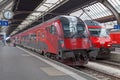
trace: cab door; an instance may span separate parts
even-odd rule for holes
[[[48,27],[47,30],[48,34],[47,32],[48,37],[47,35],[47,40],[49,41],[50,49],[51,47],[51,52],[57,54],[58,50],[58,41],[57,30],[55,26],[53,25],[52,25]]]

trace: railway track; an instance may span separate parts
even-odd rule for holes
[[[120,74],[118,74],[115,72],[108,73],[110,72],[108,71],[106,71],[95,68],[91,68],[93,65],[90,67],[86,65],[87,66],[79,67],[72,67],[74,68],[88,74],[99,79],[100,80],[120,80]],[[118,69],[120,70],[120,65],[118,63],[107,61],[100,60],[98,61],[99,60],[95,61],[94,60],[93,64],[94,62],[100,65],[103,65],[107,67],[108,66],[113,68]],[[89,63],[91,63],[90,61]],[[88,63],[88,65],[89,65],[89,64]],[[95,67],[95,64],[94,65]],[[98,65],[98,67],[99,67],[99,66]]]
[[[77,69],[81,71],[90,75],[99,79],[100,80],[120,80],[120,78],[114,76],[108,75],[110,74],[100,72],[96,70],[86,67],[74,67]]]
[[[111,60],[98,60],[96,61],[95,62],[108,66],[109,66],[120,69],[120,62]]]
[[[92,62],[90,60],[88,64],[84,66],[85,68],[84,70],[83,68],[81,69],[80,70],[87,73],[100,79],[101,80],[120,80],[120,69],[119,64],[107,61],[96,61]]]

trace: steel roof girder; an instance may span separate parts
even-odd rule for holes
[[[96,0],[100,2],[112,12],[116,19],[118,24],[120,24],[120,16],[116,9],[106,0]]]

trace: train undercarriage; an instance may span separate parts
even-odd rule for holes
[[[97,48],[93,49],[90,53],[89,51],[90,60],[103,59],[108,59],[110,57],[110,53],[111,49],[107,48],[102,48],[98,49],[100,48]]]
[[[39,54],[44,56],[55,60],[65,64],[67,65],[74,66],[82,66],[88,63],[89,59],[89,55],[86,50],[81,50],[67,51],[59,51],[59,53],[58,54],[54,54],[49,52],[46,52],[32,48],[27,46],[19,45],[20,46],[21,46],[28,49],[39,53]]]

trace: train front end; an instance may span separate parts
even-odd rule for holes
[[[90,32],[90,37],[92,44],[92,49],[93,49],[90,53],[90,58],[93,59],[91,58],[95,59],[96,58],[105,59],[109,58],[110,54],[110,50],[112,46],[112,41],[106,29],[99,25],[100,24],[94,21],[87,21],[89,22],[84,21],[87,23],[88,28]]]
[[[62,44],[63,44],[61,50],[64,53],[61,55],[64,55],[64,59],[66,59],[65,63],[72,65],[83,65],[87,63],[89,59],[88,56],[89,56],[87,52],[89,51],[90,47],[91,46],[89,41],[90,41],[88,37],[88,30],[86,26],[83,21],[76,17],[66,16],[61,18],[60,17],[61,25],[63,30],[63,34],[64,38],[59,42]]]

